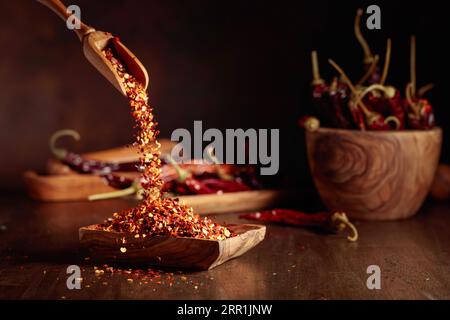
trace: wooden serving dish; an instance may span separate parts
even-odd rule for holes
[[[31,170],[24,172],[23,177],[28,195],[35,200],[50,202],[83,201],[87,201],[90,195],[115,191],[117,190],[107,184],[104,179],[97,175],[77,173],[68,166],[55,159],[48,159],[46,167],[46,174],[40,174]],[[260,210],[275,206],[293,197],[294,193],[278,190],[264,190],[259,190],[219,194],[179,196],[179,200],[194,208],[195,212],[201,214],[253,211]],[[83,158],[100,161],[120,163],[138,161],[138,154],[136,148],[124,146],[115,148],[82,154]],[[166,139],[161,139],[161,154],[169,154],[176,143]],[[136,172],[120,172],[119,175],[133,179],[140,175]]]
[[[315,132],[306,132],[306,139],[309,164],[314,182],[324,204],[332,211],[344,211],[352,218],[371,220],[390,220],[406,218],[415,214],[419,209],[428,193],[437,168],[442,142],[442,130],[438,128],[421,131],[410,130],[378,132],[321,128]]]
[[[23,176],[26,186],[28,195],[35,200],[50,202],[83,201],[88,201],[88,196],[93,194],[113,191],[116,190],[107,185],[101,177],[93,175],[81,174],[76,173],[61,175],[40,175],[33,171],[26,171]],[[275,206],[292,198],[293,193],[281,190],[254,190],[252,191],[246,191],[218,194],[178,196],[180,200],[194,209],[196,213],[203,214],[237,212],[262,210],[271,207]]]
[[[220,241],[189,238],[158,236],[143,238],[136,238],[131,234],[98,230],[96,225],[79,228],[79,241],[88,248],[95,260],[111,263],[116,263],[139,266],[149,265],[190,269],[209,270],[227,261],[243,254],[254,247],[265,238],[266,226],[259,225],[246,224],[242,225],[227,225],[229,229],[238,234],[237,236]],[[120,248],[127,248],[126,252],[121,252]]]

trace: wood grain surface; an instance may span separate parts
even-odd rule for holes
[[[185,269],[192,269],[207,270],[216,267],[229,260],[237,257],[245,253],[257,245],[264,239],[266,226],[246,224],[244,225],[228,225],[229,229],[238,235],[234,237],[220,241],[180,237],[159,236],[142,238],[135,238],[133,234],[129,234],[99,230],[98,224],[80,228],[79,233],[80,242],[89,250],[96,261],[126,264],[130,266],[154,266],[177,267]],[[126,252],[121,252],[120,248],[126,248]]]
[[[362,219],[379,220],[389,220],[406,218],[415,214],[423,203],[432,183],[438,163],[442,140],[442,131],[438,128],[426,131],[415,131],[377,132],[330,129],[320,129],[315,132],[308,132],[306,136],[308,157],[310,168],[316,187],[325,205],[332,210],[346,211],[350,217]]]
[[[0,199],[0,299],[240,299],[450,299],[450,232],[450,207],[442,203],[427,203],[416,216],[407,220],[383,222],[355,222],[361,236],[356,244],[348,242],[343,235],[325,234],[306,229],[276,225],[267,225],[266,239],[244,255],[209,271],[182,271],[178,269],[163,269],[159,278],[152,281],[144,274],[139,275],[115,273],[96,274],[94,266],[104,270],[104,266],[87,259],[88,253],[79,246],[78,227],[97,223],[110,216],[111,212],[132,206],[132,202],[121,199],[91,203],[78,202],[68,203],[38,203],[21,196],[8,196]],[[68,275],[65,271],[69,265],[77,265],[81,268],[82,290],[68,290],[66,283]],[[370,290],[366,287],[367,269],[371,265],[378,265],[381,270],[381,290]],[[219,223],[246,223],[233,214],[212,217]]]

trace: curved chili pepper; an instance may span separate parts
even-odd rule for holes
[[[64,136],[70,136],[76,140],[80,140],[80,136],[77,131],[69,129],[64,129],[56,132],[51,136],[49,144],[53,155],[59,160],[71,168],[79,173],[88,173],[102,175],[117,171],[128,172],[137,170],[138,162],[129,162],[123,163],[98,161],[84,158],[80,155],[55,146],[58,139]]]
[[[348,103],[349,97],[348,87],[343,83],[334,78],[332,83],[329,89],[329,96],[330,102],[333,107],[336,121],[336,126],[339,128],[343,128],[347,129],[351,128],[351,124],[349,120],[351,117],[349,110],[344,106]]]
[[[252,189],[244,184],[240,182],[234,180],[230,181],[217,179],[209,179],[201,180],[194,177],[191,175],[181,180],[179,180],[175,187],[176,193],[183,194],[209,194],[224,193],[233,192],[248,191]]]
[[[370,112],[366,114],[366,119],[368,127],[369,130],[382,131],[386,130],[390,130],[390,127],[386,120],[382,115],[378,113],[373,111],[368,111]]]
[[[122,176],[116,175],[111,173],[103,175],[99,175],[104,179],[105,179],[109,186],[110,186],[116,189],[123,189],[127,188],[131,186],[135,180]]]
[[[419,90],[419,93],[416,93],[416,41],[415,36],[411,36],[410,59],[410,83],[406,87],[406,98],[408,109],[408,123],[411,128],[416,129],[432,129],[435,125],[435,121],[434,112],[432,107],[428,100],[421,98],[422,95],[433,86],[429,86]]]
[[[178,179],[176,180],[174,188],[176,193],[183,194],[210,194],[230,192],[247,191],[252,189],[243,183],[239,181],[233,180],[224,180],[211,178],[202,180],[197,178],[190,172],[186,170],[181,168],[170,156],[167,156],[167,160],[171,163],[178,173]]]
[[[411,83],[406,86],[406,101],[408,109],[407,113],[409,126],[413,129],[423,130],[432,129],[435,125],[435,118],[433,109],[431,105],[427,99],[414,97]]]
[[[331,106],[330,99],[329,89],[328,85],[324,83],[313,84],[312,95],[312,106],[313,106],[311,114],[317,118],[320,118],[325,126],[334,126],[336,121],[335,120],[335,116]]]
[[[252,190],[251,188],[242,182],[235,180],[230,180],[210,179],[204,179],[206,180],[201,180],[204,186],[205,186],[211,190],[214,190],[214,193],[221,192],[227,193],[228,192],[235,192],[248,191]]]
[[[350,228],[353,234],[347,239],[355,242],[358,238],[358,233],[356,228],[348,219],[345,213],[341,212],[329,213],[331,212],[321,212],[312,214],[308,214],[300,211],[288,209],[273,209],[275,210],[270,210],[258,212],[242,214],[239,217],[243,219],[263,221],[272,222],[305,227],[320,227],[335,231],[341,231],[346,228]]]
[[[395,116],[398,119],[399,123],[398,127],[395,129],[397,129],[401,130],[405,128],[405,112],[404,103],[399,91],[397,89],[395,94],[396,95],[392,98],[388,100],[389,109],[390,113],[391,116]]]
[[[358,129],[362,130],[366,130],[366,126],[365,122],[364,115],[358,107],[350,102],[349,102],[348,106],[353,120],[354,124]]]
[[[412,129],[423,130],[427,130],[433,128],[435,125],[435,118],[433,110],[431,105],[428,101],[424,99],[420,99],[417,104],[419,105],[419,111],[417,114],[414,112],[408,112],[408,121],[409,125]]]

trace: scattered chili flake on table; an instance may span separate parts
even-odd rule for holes
[[[113,46],[109,46],[103,51],[104,57],[109,61],[124,84],[131,108],[132,115],[135,120],[138,130],[135,143],[139,151],[139,160],[142,173],[143,200],[141,204],[134,208],[114,214],[112,218],[108,219],[101,227],[104,230],[139,234],[143,236],[162,235],[168,235],[176,237],[190,237],[214,240],[223,240],[235,235],[226,228],[213,222],[208,218],[202,218],[194,213],[192,208],[180,203],[177,199],[163,198],[162,193],[163,182],[161,178],[161,157],[160,143],[156,140],[159,133],[153,113],[153,108],[149,105],[147,93],[141,84],[127,71],[125,66],[116,57]]]

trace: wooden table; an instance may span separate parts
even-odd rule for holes
[[[98,267],[106,272],[94,271],[94,263],[86,259],[86,254],[78,245],[78,227],[100,222],[116,210],[131,206],[132,202],[125,200],[115,200],[92,203],[71,203],[49,204],[36,203],[21,196],[11,196],[1,200],[0,211],[0,299],[450,299],[450,212],[448,204],[427,203],[419,215],[407,221],[391,222],[356,222],[361,237],[357,243],[350,243],[341,235],[328,235],[298,228],[272,225],[268,226],[266,239],[252,251],[211,271],[179,273],[175,270],[167,270],[159,274],[109,273],[103,265]],[[67,275],[66,270],[69,265],[77,265],[81,267],[82,286],[80,290],[68,290],[66,283]],[[369,265],[378,265],[381,269],[381,290],[369,290],[365,284],[369,276],[366,272]],[[239,222],[236,215],[228,214],[217,216],[219,222]]]

